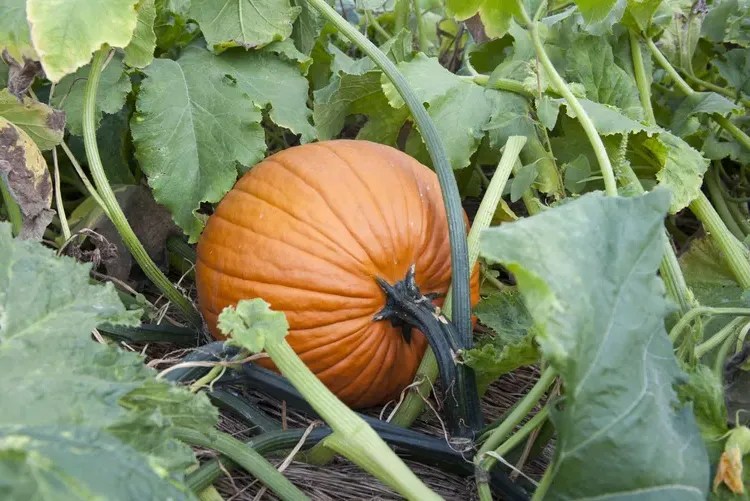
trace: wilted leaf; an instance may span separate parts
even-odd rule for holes
[[[154,31],[154,24],[156,16],[155,0],[140,0],[136,8],[138,14],[136,27],[131,41],[125,49],[125,56],[124,61],[128,66],[142,68],[150,64],[153,59],[156,45],[156,35]]]
[[[97,92],[95,111],[95,126],[98,127],[103,112],[110,114],[117,113],[124,105],[127,95],[131,90],[131,82],[129,77],[125,72],[122,55],[116,54],[109,62],[102,72]],[[68,131],[76,135],[82,135],[82,120],[85,88],[89,73],[90,65],[86,65],[74,73],[63,78],[56,86],[52,101],[53,105],[64,110],[66,114]]]
[[[20,100],[24,97],[33,83],[37,76],[44,76],[40,62],[25,58],[22,64],[11,56],[6,49],[2,49],[2,62],[8,66],[2,66],[2,70],[7,71],[7,76],[6,76],[8,91]]]
[[[75,71],[89,62],[93,52],[99,49],[105,43],[113,47],[124,47],[129,44],[137,23],[137,16],[135,6],[138,0],[27,0],[27,16],[30,24],[33,43],[48,79],[54,82],[59,82],[61,78]]]
[[[20,100],[7,89],[2,89],[0,93],[0,116],[6,119],[26,132],[40,150],[49,150],[62,142],[65,123],[65,113],[27,97]]]
[[[251,166],[262,158],[266,149],[263,130],[260,125],[261,112],[253,107],[252,99],[226,73],[226,69],[218,57],[204,49],[189,46],[177,60],[157,59],[145,69],[146,79],[142,82],[137,102],[137,112],[131,121],[131,130],[137,157],[158,202],[169,209],[176,223],[195,241],[200,233],[205,222],[195,213],[202,202],[217,202],[230,190],[236,180],[238,164]]]
[[[197,20],[209,46],[217,53],[231,47],[241,47],[248,49],[261,47],[271,42],[287,38],[291,35],[293,23],[300,11],[300,8],[291,6],[288,0],[191,0],[189,11],[190,17]]]
[[[668,310],[663,286],[657,275],[663,247],[664,221],[670,198],[664,190],[637,197],[605,197],[600,193],[584,195],[578,199],[532,217],[485,231],[481,238],[481,254],[491,262],[502,262],[514,275],[538,330],[537,339],[543,353],[562,378],[567,391],[551,415],[558,433],[554,459],[547,474],[552,476],[547,499],[637,496],[647,491],[654,497],[705,500],[709,485],[709,468],[707,455],[691,409],[679,406],[673,386],[682,377],[663,323]],[[606,467],[598,467],[592,462],[606,458]]]
[[[22,227],[19,237],[23,239],[41,240],[45,230],[54,216],[54,212],[51,208],[52,194],[52,187],[51,178],[45,161],[39,149],[30,137],[22,129],[0,116],[0,180],[7,188],[11,196],[19,206],[22,218]]]

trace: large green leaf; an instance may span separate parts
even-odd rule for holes
[[[216,424],[217,412],[204,395],[195,395],[170,383],[154,379],[155,372],[145,366],[137,354],[94,342],[89,333],[101,323],[137,325],[137,312],[126,312],[111,283],[104,285],[91,283],[89,276],[90,265],[82,265],[67,257],[56,257],[54,251],[37,244],[12,239],[8,223],[0,223],[0,363],[4,375],[0,388],[3,411],[0,415],[0,496],[4,499],[69,499],[85,497],[124,499],[148,497],[186,499],[194,497],[183,483],[185,468],[195,462],[192,450],[171,437],[172,426],[187,426],[207,430]]]
[[[289,0],[191,0],[189,12],[191,17],[197,20],[209,46],[218,53],[230,47],[243,47],[248,49],[261,47],[271,42],[287,38],[291,35],[293,23],[300,11],[300,8],[291,6]]]
[[[502,37],[507,31],[511,24],[514,15],[519,14],[518,7],[515,1],[493,0],[448,0],[446,4],[446,8],[449,14],[453,15],[458,20],[465,20],[477,14],[478,14],[484,26],[487,35],[494,38]]]
[[[128,45],[133,35],[137,22],[136,4],[138,0],[27,0],[27,14],[31,27],[32,40],[48,79],[56,83],[63,77],[88,63],[93,52],[99,49],[105,43],[113,47],[124,47]]]
[[[255,108],[251,99],[237,83],[237,78],[227,74],[225,62],[205,49],[193,46],[186,49],[178,60],[157,59],[143,71],[147,78],[143,81],[137,102],[137,112],[131,121],[131,130],[136,149],[136,155],[154,193],[156,200],[170,210],[176,223],[195,241],[200,233],[205,222],[195,213],[202,202],[218,202],[231,188],[236,180],[238,163],[249,167],[262,158],[266,149],[263,130],[260,125],[261,112]]]
[[[530,218],[486,230],[481,237],[481,254],[491,262],[501,262],[513,273],[538,330],[537,338],[543,354],[562,377],[566,390],[562,400],[551,414],[558,433],[554,459],[547,474],[552,477],[547,499],[618,498],[705,500],[709,485],[709,469],[706,450],[690,408],[679,405],[673,387],[682,377],[663,323],[668,310],[663,285],[657,275],[665,237],[663,222],[669,203],[668,193],[660,189],[642,197],[622,198],[593,193]]]
[[[1,89],[0,94],[0,117],[3,117],[26,132],[41,150],[47,150],[57,145],[62,141],[65,123],[65,114],[49,106],[27,97],[20,100],[6,89]]]
[[[123,106],[127,96],[131,89],[131,82],[123,65],[123,57],[117,53],[109,62],[102,72],[98,89],[95,108],[95,124],[97,128],[103,112],[110,114],[117,113]],[[72,74],[62,78],[56,86],[52,104],[64,110],[66,114],[68,130],[73,134],[81,136],[83,134],[82,127],[82,119],[84,100],[84,92],[89,73],[90,65],[86,65]]]

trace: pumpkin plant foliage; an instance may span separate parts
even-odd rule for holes
[[[89,265],[78,264],[68,257],[55,257],[53,251],[33,243],[12,238],[9,224],[0,222],[0,363],[4,375],[0,388],[3,410],[0,420],[0,495],[3,499],[54,499],[80,497],[115,497],[123,499],[150,496],[178,499],[193,499],[193,495],[183,482],[185,469],[196,461],[193,453],[187,445],[173,438],[170,428],[180,426],[209,431],[216,424],[217,412],[204,395],[194,395],[186,390],[154,378],[155,372],[145,366],[140,355],[92,342],[90,333],[98,324],[137,325],[140,311],[126,311],[111,284],[90,284],[88,275]]]
[[[697,500],[706,498],[709,468],[707,453],[690,407],[679,403],[674,388],[683,378],[663,323],[669,308],[660,279],[656,275],[663,247],[663,221],[669,205],[669,194],[662,189],[639,198],[614,198],[592,193],[537,216],[485,231],[481,239],[481,254],[491,262],[500,262],[513,272],[537,330],[537,338],[544,356],[560,375],[567,390],[551,411],[558,436],[553,463],[545,474],[551,478],[548,499],[568,499],[595,496],[624,496],[647,492],[654,496]],[[593,458],[607,458],[606,467],[600,468],[591,463]]]

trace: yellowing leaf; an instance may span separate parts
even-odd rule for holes
[[[27,14],[31,27],[31,35],[33,43],[48,79],[55,82],[89,62],[93,52],[99,49],[105,43],[113,47],[126,47],[132,38],[137,21],[135,6],[138,0],[27,0]]]

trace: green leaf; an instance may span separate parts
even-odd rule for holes
[[[18,237],[25,239],[41,240],[47,227],[53,218],[55,212],[51,209],[52,193],[51,177],[44,158],[38,147],[24,130],[0,116],[0,180],[21,211],[21,229]],[[2,311],[0,302],[0,320],[2,320]]]
[[[519,169],[517,174],[514,177],[511,184],[510,195],[511,202],[515,202],[519,200],[526,191],[531,188],[538,175],[538,169],[536,163],[525,165]]]
[[[222,333],[230,337],[229,342],[255,353],[262,352],[265,346],[283,342],[289,328],[289,324],[283,312],[273,311],[267,302],[259,298],[250,300],[244,299],[239,301],[236,307],[230,306],[225,308],[218,317],[218,326]]]
[[[557,121],[559,110],[559,104],[557,107],[551,103],[549,96],[544,95],[544,96],[537,100],[537,114],[540,121],[549,131],[553,130]]]
[[[636,84],[629,74],[615,63],[612,48],[605,37],[597,37],[587,36],[578,38],[566,54],[566,72],[570,81],[580,82],[584,87],[587,96],[590,100],[601,104],[613,106],[622,111],[624,115],[635,120],[640,120],[644,117]]]
[[[137,15],[134,7],[138,0],[27,0],[27,14],[31,29],[32,40],[48,79],[57,83],[66,75],[70,74],[90,61],[92,53],[100,48],[103,44],[123,48],[129,44],[137,23]]]
[[[5,499],[59,500],[64,499],[139,499],[145,494],[162,499],[196,499],[187,487],[163,478],[163,471],[156,465],[149,464],[148,458],[127,444],[98,429],[82,426],[28,426],[21,424],[15,426],[0,426],[0,495]]]
[[[200,32],[198,25],[189,18],[188,11],[190,4],[190,0],[155,0],[155,6],[157,14],[154,24],[154,31],[156,35],[156,43],[159,48],[166,51],[176,49],[187,46]]]
[[[51,107],[27,97],[20,101],[6,89],[1,89],[0,94],[0,116],[8,120],[28,134],[40,150],[48,150],[62,142],[65,123],[65,114]]]
[[[140,68],[148,66],[154,58],[154,52],[156,45],[156,35],[154,31],[154,23],[156,19],[156,14],[155,0],[140,0],[137,6],[137,24],[131,42],[125,49],[125,56],[124,61],[128,66]]]
[[[522,366],[532,365],[538,361],[539,354],[533,339],[533,322],[519,294],[515,291],[503,291],[491,295],[481,301],[477,306],[475,312],[480,321],[494,331],[494,335],[482,342],[476,347],[463,353],[462,359],[476,371],[479,387],[485,387],[497,378]]]
[[[217,412],[204,395],[194,395],[185,389],[153,378],[156,372],[145,366],[139,355],[92,341],[89,333],[100,324],[138,325],[138,312],[126,312],[112,284],[93,284],[89,277],[90,265],[83,265],[68,257],[56,257],[53,250],[30,242],[11,239],[9,224],[0,223],[0,360],[4,376],[0,386],[4,409],[0,416],[0,492],[6,489],[25,498],[50,499],[90,497],[123,499],[148,493],[159,498],[193,499],[184,482],[184,469],[196,462],[191,449],[170,436],[174,425],[208,430],[217,423]]]
[[[325,23],[325,19],[305,0],[292,0],[293,6],[300,9],[299,15],[295,20],[293,25],[292,38],[298,50],[309,57],[316,42]]]
[[[712,62],[718,69],[721,76],[737,91],[750,95],[750,49],[733,49],[724,53],[724,60],[717,59]]]
[[[745,302],[740,299],[743,293],[742,287],[737,283],[733,273],[723,257],[722,252],[716,245],[713,238],[702,237],[692,240],[688,248],[679,258],[680,266],[683,271],[686,282],[698,301],[703,305],[719,307],[730,307],[745,306]]]
[[[125,72],[122,55],[116,54],[109,62],[102,72],[96,98],[95,115],[95,124],[98,128],[102,116],[102,112],[110,114],[118,112],[123,106],[127,96],[131,89],[131,80]],[[63,78],[56,86],[52,102],[55,107],[62,108],[66,114],[68,130],[73,134],[82,136],[82,120],[85,88],[88,77],[90,66],[86,65],[74,73]]]
[[[305,143],[317,138],[316,132],[310,121],[313,112],[307,107],[308,93],[308,81],[301,75],[297,64],[283,60],[275,54],[262,52],[250,52],[230,50],[213,59],[218,71],[224,71],[236,79],[237,86],[261,109],[270,106],[269,116],[273,122],[301,136],[301,142]]]
[[[291,6],[288,0],[192,0],[190,4],[189,15],[198,21],[207,43],[215,52],[219,53],[231,47],[242,47],[246,49],[259,48],[274,41],[286,39],[291,35],[293,23],[300,12],[300,8]]]
[[[137,112],[131,120],[131,130],[138,160],[153,190],[156,200],[170,210],[176,222],[194,242],[200,233],[205,222],[195,213],[202,202],[218,202],[231,188],[236,180],[238,164],[252,166],[263,157],[265,150],[264,134],[260,125],[261,113],[253,107],[252,101],[238,84],[235,77],[227,76],[224,64],[219,58],[206,50],[196,47],[188,47],[178,60],[157,59],[144,70],[146,77],[142,84],[137,101]]]
[[[610,14],[618,3],[620,0],[575,0],[575,3],[585,22],[589,24],[592,24],[600,22],[606,19]]]
[[[693,116],[700,114],[724,114],[733,112],[739,109],[737,105],[723,96],[712,92],[697,92],[684,98],[679,107],[675,110],[670,127],[676,135],[683,135],[687,129],[688,119]]]
[[[582,193],[586,187],[586,180],[592,176],[592,170],[588,158],[584,155],[580,155],[569,163],[563,165],[562,167],[564,174],[564,183],[567,190],[574,194]]]
[[[31,36],[28,23],[26,17],[26,0],[0,0],[0,10],[4,13],[0,17],[0,54],[3,50],[7,50],[9,55],[17,62],[22,63],[24,58],[37,60],[37,55],[31,41]]]
[[[709,161],[682,139],[666,131],[650,138],[646,138],[642,144],[659,166],[656,177],[660,184],[669,188],[672,193],[670,212],[674,214],[685,208],[700,195],[704,174],[708,167]]]
[[[600,135],[627,134],[643,131],[651,133],[656,132],[659,128],[647,126],[622,114],[617,108],[594,102],[588,99],[578,99],[587,115],[590,117]],[[550,102],[556,105],[565,104],[567,115],[572,118],[576,118],[575,112],[568,106],[563,99],[554,99]]]
[[[627,4],[626,11],[627,13],[625,21],[631,18],[635,25],[640,31],[645,32],[650,27],[653,16],[662,4],[664,0],[627,0]]]
[[[680,385],[677,389],[681,400],[691,402],[698,426],[710,453],[712,462],[717,461],[723,447],[722,437],[728,430],[727,423],[728,419],[724,398],[724,391],[722,383],[707,366],[700,364],[689,373],[689,379],[686,384]]]
[[[668,311],[663,285],[657,275],[663,249],[664,229],[663,222],[669,203],[668,192],[659,190],[640,197],[608,197],[594,192],[529,218],[486,230],[480,238],[482,255],[491,262],[502,262],[514,275],[538,330],[537,339],[543,354],[562,377],[566,391],[560,404],[550,413],[558,434],[553,462],[546,474],[551,476],[548,499],[578,499],[588,497],[637,497],[648,491],[653,498],[705,499],[709,488],[709,461],[694,418],[688,407],[678,405],[673,385],[682,377],[663,323]],[[606,461],[606,468],[593,467],[597,461]]]
[[[514,16],[520,14],[515,1],[493,0],[448,0],[446,3],[446,12],[460,21],[468,19],[478,12],[488,37],[497,38],[501,37],[508,31]]]

